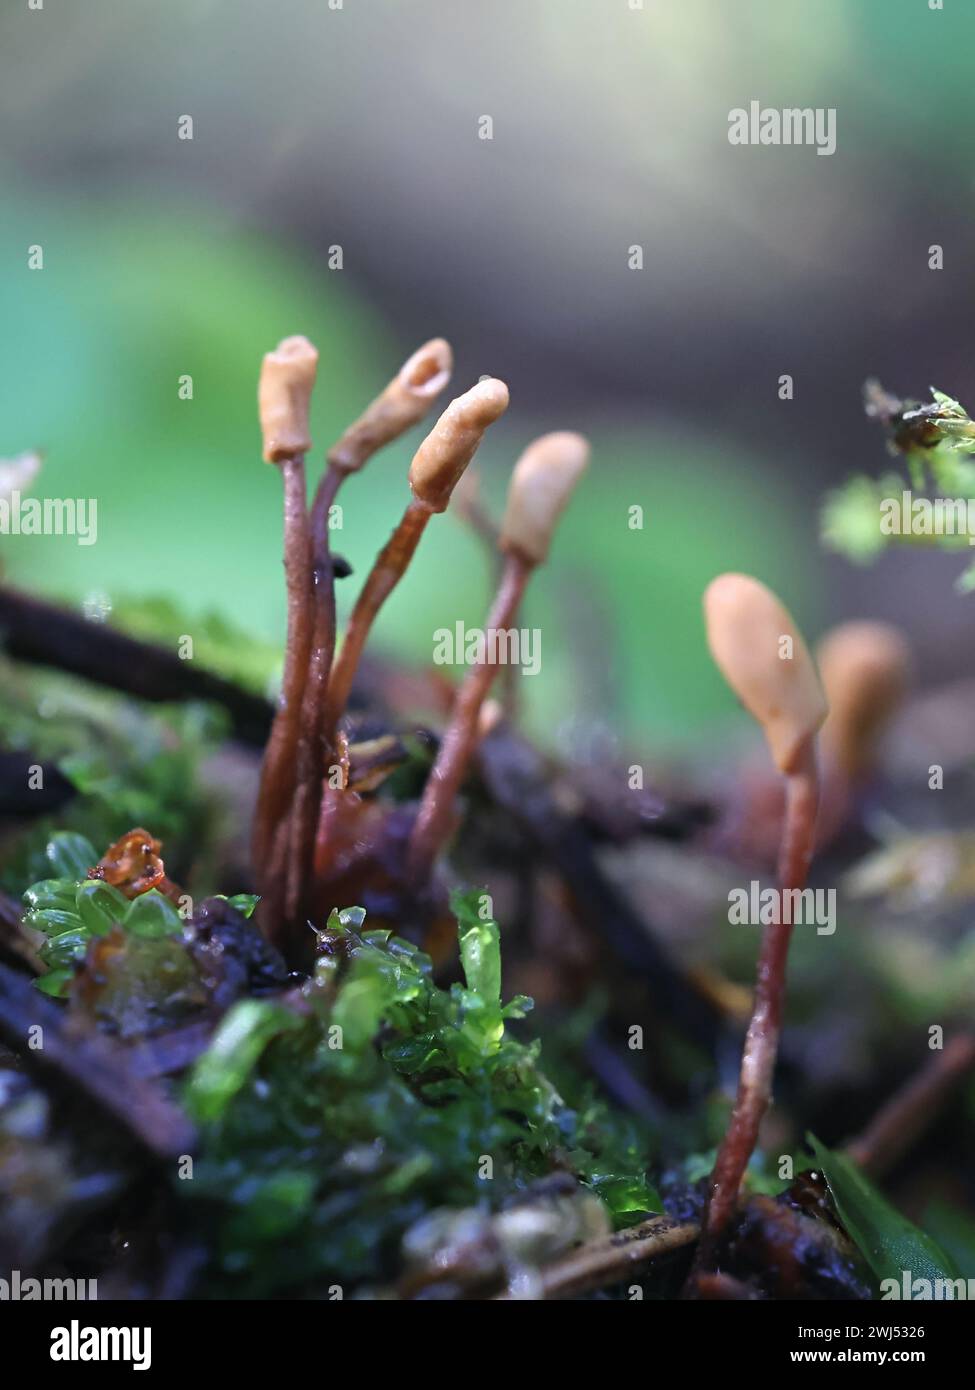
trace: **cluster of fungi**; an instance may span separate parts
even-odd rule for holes
[[[287,633],[281,690],[266,746],[253,818],[252,854],[258,923],[285,980],[289,968],[306,975],[316,948],[327,951],[329,913],[363,903],[372,922],[421,941],[439,967],[437,927],[448,921],[447,943],[457,940],[448,904],[445,853],[458,828],[465,779],[498,715],[489,698],[495,680],[505,681],[505,713],[514,709],[511,667],[499,667],[509,643],[487,641],[455,687],[438,681],[443,725],[417,795],[373,795],[406,756],[397,734],[374,735],[349,705],[370,632],[409,566],[429,522],[451,504],[490,546],[496,558],[496,589],[484,632],[503,636],[515,627],[532,572],[546,561],[559,520],[588,464],[589,446],[583,436],[562,430],[531,442],[514,465],[503,518],[497,525],[478,500],[471,464],[486,432],[508,409],[508,388],[489,376],[449,402],[412,457],[404,513],[368,572],[339,639],[334,582],[350,569],[331,549],[331,517],[341,488],[380,450],[421,422],[451,381],[453,353],[442,338],[424,344],[329,450],[310,504],[305,460],[311,448],[309,412],[319,355],[307,338],[292,336],[264,357],[258,395],[264,459],[278,468],[283,482]],[[742,1188],[769,1107],[785,1007],[787,958],[795,919],[783,904],[803,892],[813,855],[838,839],[877,767],[879,737],[902,701],[911,665],[900,633],[882,623],[847,622],[826,635],[813,658],[787,609],[766,586],[746,574],[726,573],[713,580],[704,594],[705,631],[715,665],[765,736],[773,770],[738,767],[736,793],[709,831],[710,845],[733,863],[776,864],[779,909],[762,923],[754,993],[734,1014],[747,1022],[734,1104],[707,1186],[700,1226],[687,1227],[697,1244],[684,1292],[691,1298],[727,1297],[726,1259],[744,1211]],[[87,873],[131,900],[155,889],[182,910],[186,895],[166,874],[159,840],[136,828],[120,838]],[[870,1149],[891,1148],[890,1131],[908,1129],[927,1082],[848,1150],[869,1168]],[[964,1032],[932,1071],[932,1086],[946,1085],[975,1061],[975,1038]],[[662,1217],[661,1241],[673,1234]]]
[[[328,451],[326,467],[308,506],[305,458],[311,447],[308,419],[318,354],[308,339],[293,336],[264,358],[258,400],[265,460],[278,466],[283,479],[287,641],[281,694],[263,764],[251,843],[262,930],[297,965],[307,956],[308,928],[351,900],[366,877],[380,875],[408,915],[429,907],[437,861],[457,826],[457,798],[484,726],[484,707],[499,668],[486,650],[455,690],[437,753],[418,802],[403,812],[364,795],[352,780],[348,702],[370,629],[406,571],[431,517],[446,510],[486,431],[508,408],[508,389],[497,379],[485,378],[449,403],[412,458],[409,498],[401,519],[365,579],[338,646],[334,584],[337,562],[330,549],[329,513],[346,478],[424,417],[451,379],[452,353],[444,339],[431,340],[412,355],[383,392]],[[743,574],[723,574],[709,585],[704,602],[707,636],[713,658],[738,698],[761,726],[783,783],[778,809],[778,882],[783,893],[802,890],[817,841],[839,821],[875,735],[902,688],[906,659],[898,640],[878,624],[841,631],[821,655],[835,711],[826,725],[828,749],[822,799],[816,742],[828,712],[819,673],[790,615],[766,586]],[[688,1286],[690,1296],[702,1295],[737,1211],[740,1191],[770,1100],[785,998],[786,962],[793,924],[779,915],[762,933],[752,1011],[742,1054],[737,1097],[709,1184],[702,1232]],[[546,559],[556,524],[588,462],[588,442],[576,433],[556,432],[532,442],[514,466],[503,523],[497,528],[481,512],[470,485],[458,490],[458,508],[498,548],[499,578],[487,630],[504,631],[515,623],[530,575]]]
[[[588,441],[571,431],[546,434],[528,446],[515,464],[500,526],[482,508],[468,469],[486,431],[508,408],[506,384],[486,377],[449,403],[415,453],[408,473],[410,495],[400,520],[366,577],[338,643],[334,580],[350,571],[330,547],[330,514],[345,479],[423,418],[451,380],[452,353],[442,338],[422,345],[332,448],[309,506],[305,461],[310,448],[309,411],[319,354],[305,337],[291,337],[265,356],[258,389],[265,460],[279,467],[283,483],[287,634],[281,693],[265,750],[253,822],[252,851],[260,930],[294,968],[305,970],[330,912],[379,894],[395,930],[419,934],[429,948],[446,896],[439,861],[458,826],[459,797],[482,736],[495,725],[487,703],[505,644],[487,644],[448,698],[442,735],[418,799],[406,803],[372,795],[398,760],[364,755],[348,705],[370,630],[405,573],[431,518],[453,504],[497,553],[497,589],[485,630],[502,634],[515,625],[530,576],[546,560],[557,523],[589,461]],[[803,890],[813,854],[836,835],[874,765],[879,734],[903,696],[909,665],[907,647],[897,631],[878,623],[846,623],[826,636],[813,659],[790,614],[771,591],[749,575],[729,573],[715,578],[704,594],[705,629],[712,657],[732,690],[763,731],[779,780],[742,778],[744,815],[726,825],[723,850],[740,860],[776,857],[780,901]],[[710,1298],[737,1215],[743,1182],[769,1105],[785,1005],[786,967],[794,920],[780,909],[763,930],[734,1106],[708,1185],[700,1234],[685,1293]],[[182,891],[165,876],[159,842],[141,828],[122,837],[88,873],[133,898],[154,887],[179,904]]]
[[[334,589],[335,561],[330,548],[329,513],[346,478],[424,417],[451,379],[452,353],[444,339],[431,340],[412,355],[389,384],[328,451],[326,468],[308,507],[305,457],[310,449],[309,408],[319,355],[307,339],[293,336],[264,357],[258,404],[266,460],[280,467],[284,492],[284,538],[287,593],[287,642],[281,694],[264,759],[253,830],[252,851],[263,931],[291,960],[300,961],[307,952],[308,925],[353,898],[364,874],[381,872],[404,903],[416,906],[428,894],[436,860],[455,828],[457,795],[477,745],[481,711],[497,673],[496,654],[486,649],[458,686],[436,759],[404,833],[402,819],[351,784],[347,706],[368,636],[379,612],[402,579],[432,517],[445,510],[488,429],[508,408],[508,387],[496,378],[484,378],[449,403],[415,453],[409,471],[410,498],[399,522],[365,579],[338,646]],[[559,432],[535,440],[515,465],[497,545],[504,562],[487,630],[503,631],[514,625],[530,575],[546,558],[555,526],[588,461],[588,443],[577,434]]]

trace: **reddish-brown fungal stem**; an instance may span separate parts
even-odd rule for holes
[[[284,913],[291,820],[290,812],[286,811],[284,815],[271,829],[259,880],[262,894],[259,910],[261,914],[261,923],[268,940],[278,947],[282,947],[286,932],[285,917]]]
[[[370,631],[379,611],[402,577],[411,561],[433,512],[425,503],[413,499],[407,506],[401,519],[377,558],[357,599],[347,625],[339,655],[333,667],[324,704],[323,727],[327,736],[331,737],[339,718],[346,707],[356,671]]]
[[[307,511],[304,459],[302,455],[294,455],[282,461],[281,468],[284,485],[284,542],[287,595],[287,633],[284,669],[278,706],[264,755],[253,834],[253,851],[255,868],[260,878],[274,827],[287,810],[293,787],[293,765],[300,729],[300,712],[313,631],[313,614],[310,578],[312,549]]]
[[[300,731],[301,705],[313,632],[313,599],[311,587],[311,534],[308,516],[304,457],[311,444],[308,419],[310,399],[317,371],[318,350],[303,336],[284,339],[275,350],[264,357],[257,391],[265,461],[280,465],[284,489],[284,557],[287,592],[287,642],[281,696],[264,757],[253,831],[254,869],[262,894],[273,888],[273,880],[266,862],[276,827],[287,811],[293,788],[293,764]],[[273,929],[265,906],[264,915],[267,925]]]
[[[717,1155],[711,1179],[697,1263],[703,1269],[710,1263],[735,1211],[739,1190],[758,1138],[760,1126],[770,1102],[786,992],[786,968],[793,923],[777,920],[764,928],[758,960],[753,1011],[745,1038],[737,1096],[729,1125]],[[812,742],[803,751],[800,766],[787,778],[785,815],[778,871],[779,886],[783,893],[804,888],[814,847],[818,796],[818,778]]]
[[[312,581],[314,624],[301,710],[300,729],[296,753],[296,778],[291,816],[284,913],[288,922],[299,918],[312,874],[315,832],[321,796],[321,785],[330,761],[330,744],[325,726],[324,708],[334,653],[336,626],[334,582],[329,532],[330,512],[345,473],[330,463],[320,481],[311,507]]]
[[[496,653],[501,643],[496,643],[494,659],[489,652],[466,674],[456,697],[450,720],[433,767],[428,777],[409,846],[409,873],[415,883],[422,884],[428,876],[435,858],[450,833],[456,798],[478,740],[478,725],[481,708],[499,669]],[[514,624],[532,568],[520,555],[512,554],[506,560],[497,594],[487,625],[488,635],[503,632]]]

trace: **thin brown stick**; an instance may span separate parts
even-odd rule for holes
[[[975,1033],[961,1033],[951,1039],[943,1050],[934,1052],[926,1062],[881,1109],[864,1131],[845,1146],[846,1153],[873,1178],[881,1178],[890,1171],[937,1117],[943,1106],[963,1080],[975,1069]]]
[[[689,1246],[698,1237],[699,1227],[692,1223],[681,1223],[666,1215],[659,1215],[629,1229],[590,1242],[540,1270],[541,1296],[545,1299],[570,1298],[618,1283],[642,1270],[644,1266]],[[509,1300],[514,1296],[507,1290],[495,1296],[498,1301]]]
[[[411,835],[409,850],[409,872],[414,883],[422,884],[428,876],[434,860],[449,835],[456,797],[476,745],[479,713],[499,668],[489,651],[466,675],[457,694],[450,721],[433,767],[426,782],[418,816]],[[488,634],[504,631],[513,625],[533,568],[520,554],[513,552],[506,559],[499,588],[487,625]],[[501,644],[495,643],[495,655]]]

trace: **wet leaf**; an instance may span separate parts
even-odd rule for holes
[[[809,1133],[807,1139],[824,1174],[842,1223],[879,1280],[895,1279],[899,1286],[906,1271],[913,1279],[953,1279],[959,1277],[953,1260],[934,1240],[911,1223],[892,1206],[854,1162],[841,1153],[830,1151]]]

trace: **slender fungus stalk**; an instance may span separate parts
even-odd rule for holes
[[[462,681],[437,757],[426,784],[409,846],[409,873],[416,886],[426,881],[436,856],[451,832],[456,797],[477,742],[480,711],[497,673],[500,642],[493,638],[513,625],[530,575],[547,557],[555,526],[588,462],[589,444],[581,435],[561,431],[539,438],[523,453],[514,470],[498,545],[506,558],[487,626],[488,648]]]
[[[336,620],[329,523],[330,511],[344,478],[361,469],[371,456],[421,420],[450,379],[453,362],[451,347],[444,339],[432,339],[411,355],[392,381],[328,452],[328,463],[315,494],[311,510],[311,531],[313,558],[314,629],[302,706],[301,733],[297,758],[297,782],[289,843],[285,915],[293,920],[301,911],[301,898],[312,872],[315,830],[319,815],[322,785],[334,753],[326,722],[326,698],[334,653]]]
[[[788,612],[765,586],[745,575],[726,574],[713,581],[703,597],[708,641],[713,658],[727,681],[765,733],[774,762],[786,779],[786,804],[778,866],[781,893],[803,889],[814,848],[818,799],[815,736],[828,711],[812,659]],[[792,930],[791,912],[779,911],[774,922],[764,928],[759,954],[753,1011],[746,1036],[734,1109],[713,1170],[695,1271],[710,1267],[737,1206],[739,1189],[769,1103],[784,1004],[787,954]]]
[[[479,475],[475,469],[468,469],[461,479],[453,495],[452,506],[454,513],[458,515],[485,546],[492,562],[495,581],[499,580],[504,566],[505,556],[498,548],[500,527],[481,498]],[[500,678],[501,683],[499,717],[503,716],[513,722],[517,719],[518,698],[517,671],[510,663],[503,671]]]
[[[258,394],[264,460],[280,466],[284,488],[284,557],[287,591],[287,643],[281,695],[264,758],[253,832],[253,852],[256,871],[264,879],[264,864],[276,825],[287,809],[293,788],[292,771],[299,734],[301,704],[312,637],[311,539],[308,519],[304,457],[311,444],[308,419],[309,402],[316,376],[318,352],[306,338],[298,336],[285,339],[263,361]]]
[[[408,475],[413,496],[395,530],[373,565],[351,614],[341,651],[332,671],[325,703],[323,727],[330,738],[347,703],[358,664],[375,617],[406,571],[430,518],[446,509],[452,491],[476,451],[487,428],[504,413],[508,404],[508,390],[503,382],[490,377],[477,383],[473,388],[450,403],[416,453]]]

